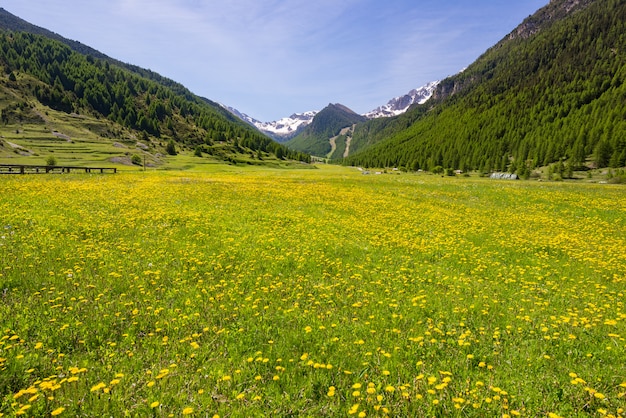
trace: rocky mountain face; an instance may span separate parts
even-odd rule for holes
[[[397,116],[406,112],[412,105],[425,103],[432,95],[439,82],[440,81],[433,81],[421,87],[412,90],[408,93],[402,96],[396,97],[392,99],[385,105],[377,108],[365,114],[368,119]]]
[[[318,111],[309,111],[302,113],[295,113],[288,117],[282,118],[276,121],[268,122],[262,122],[232,107],[224,106],[229,111],[244,121],[255,127],[260,131],[278,142],[285,142],[291,139],[300,133],[302,129],[311,123]]]

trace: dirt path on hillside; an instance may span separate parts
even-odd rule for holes
[[[336,150],[336,139],[339,137],[337,136],[330,138],[329,142],[331,146],[331,150],[327,155],[326,157],[329,158],[333,155]]]
[[[352,136],[347,136],[346,139],[346,147],[343,156],[344,158],[348,157],[350,150],[350,145],[352,140]],[[351,131],[353,134],[356,124],[351,127]]]
[[[327,158],[329,158],[333,155],[336,150],[336,141],[339,136],[346,135],[352,130],[353,130],[356,125],[352,125],[351,127],[347,127],[342,129],[338,135],[329,139],[329,142],[331,146],[331,150],[329,154],[327,154]],[[346,139],[346,148],[344,152],[343,157],[347,157],[349,152],[349,147],[351,139],[352,139],[351,136],[347,136]]]

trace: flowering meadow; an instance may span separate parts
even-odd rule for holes
[[[304,416],[615,417],[626,417],[626,191],[620,186],[590,184],[515,182],[402,174],[366,176],[351,168],[324,167],[314,170],[238,170],[202,173],[172,172],[11,176],[0,177],[0,416],[197,416],[201,417]]]

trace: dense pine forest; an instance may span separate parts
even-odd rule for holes
[[[506,38],[488,51],[462,73],[444,80],[430,101],[397,118],[372,121],[356,128],[352,147],[372,146],[344,160],[345,164],[383,167],[400,166],[414,170],[438,167],[468,170],[517,172],[523,176],[535,167],[558,163],[572,168],[595,167],[624,167],[626,159],[626,0],[597,0],[584,2],[554,1],[529,18]]]
[[[5,87],[21,90],[26,89],[28,94],[51,109],[78,114],[89,113],[107,118],[123,127],[136,131],[143,137],[175,142],[183,146],[211,153],[211,146],[217,142],[228,142],[233,144],[233,149],[243,152],[260,151],[272,153],[279,157],[308,161],[309,156],[299,152],[292,151],[270,139],[238,119],[215,103],[196,96],[179,84],[159,76],[148,70],[111,64],[109,60],[79,53],[62,43],[40,35],[21,32],[0,31],[0,65],[8,78]],[[0,120],[7,125],[19,112],[17,108],[10,106],[2,109]],[[20,107],[29,106],[25,101]]]

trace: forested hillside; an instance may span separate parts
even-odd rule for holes
[[[307,160],[308,156],[292,151],[268,138],[238,119],[218,105],[195,95],[179,84],[161,77],[149,71],[129,66],[118,66],[105,59],[79,53],[62,43],[44,36],[21,32],[0,31],[0,64],[4,78],[4,88],[21,91],[25,95],[52,109],[74,114],[88,114],[106,118],[116,123],[121,127],[132,130],[145,140],[151,138],[162,144],[172,141],[181,146],[206,152],[211,154],[213,143],[231,143],[233,152],[267,152],[275,154],[280,158]],[[1,109],[1,120],[5,125],[13,122],[23,108],[31,107],[32,103],[25,99],[24,103],[8,105]]]
[[[340,134],[341,129],[351,126],[356,123],[364,122],[367,118],[357,114],[350,109],[340,104],[330,104],[317,114],[312,122],[297,136],[285,144],[292,149],[318,156],[324,157],[331,151],[330,138]]]
[[[626,160],[626,0],[605,0],[585,1],[553,0],[550,4],[528,19],[501,42],[489,50],[462,73],[443,81],[430,101],[393,120],[366,124],[358,128],[354,136],[355,141],[374,143],[384,137],[388,139],[346,159],[345,164],[371,166],[400,166],[412,169],[431,169],[436,166],[466,170],[507,170],[525,175],[534,167],[561,161],[575,168],[584,164],[600,167],[623,167]]]

